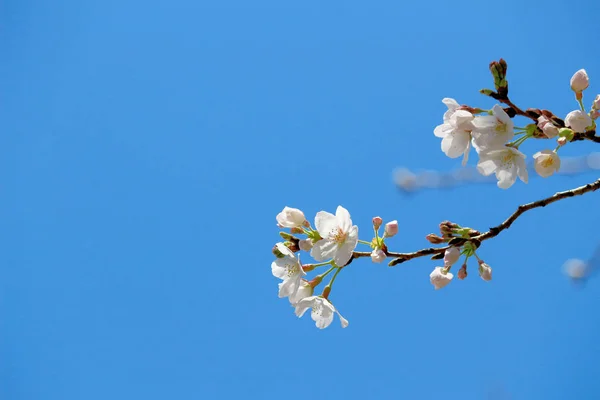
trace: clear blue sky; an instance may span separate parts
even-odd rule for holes
[[[600,63],[597,53],[597,5],[581,1],[522,2],[272,1],[50,1],[12,0],[1,5],[0,205],[0,398],[8,400],[203,399],[417,399],[596,399],[600,390],[598,355],[600,280],[593,280],[577,291],[560,271],[564,259],[590,256],[598,242],[600,194],[571,199],[524,215],[511,229],[483,246],[479,254],[494,267],[494,281],[482,282],[472,268],[470,277],[435,292],[427,277],[437,263],[423,258],[392,269],[361,260],[339,275],[330,297],[351,324],[343,331],[337,321],[324,331],[316,329],[309,315],[296,319],[287,300],[277,299],[277,279],[270,274],[271,248],[278,238],[274,216],[286,205],[302,208],[311,219],[317,211],[346,207],[363,233],[374,215],[400,221],[400,233],[388,244],[396,251],[412,251],[428,245],[424,238],[444,218],[483,230],[501,221],[520,204],[596,179],[595,173],[519,183],[506,192],[492,184],[402,197],[392,183],[393,168],[450,170],[461,162],[446,158],[432,132],[444,114],[443,96],[484,108],[494,104],[476,92],[491,85],[487,63],[502,56],[508,61],[511,95],[520,106],[548,108],[563,116],[577,106],[567,85],[573,72],[586,67],[592,80],[586,103],[600,90]],[[567,146],[564,155],[585,154],[598,148],[584,142]],[[529,157],[545,144],[525,145]]]

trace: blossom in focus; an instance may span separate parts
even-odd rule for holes
[[[295,295],[300,285],[301,280],[307,274],[303,270],[300,261],[293,252],[282,243],[276,243],[277,250],[284,256],[276,259],[272,263],[272,273],[274,276],[283,280],[279,285],[279,297],[281,298]]]
[[[320,210],[315,217],[315,222],[316,228],[322,239],[315,243],[311,251],[311,256],[319,262],[332,257],[336,265],[341,267],[348,263],[358,242],[358,227],[352,225],[352,221],[349,213],[344,207],[338,206],[335,215]]]
[[[517,176],[526,184],[528,181],[528,175],[525,162],[525,155],[514,148],[510,147],[504,147],[504,148],[489,150],[480,153],[480,159],[477,166],[478,171],[483,175],[488,176],[494,172],[498,181],[497,186],[504,189],[511,187],[515,183]]]
[[[306,220],[304,215],[302,211],[295,208],[291,208],[286,206],[276,217],[277,222],[281,227],[290,228],[298,228],[302,226]]]
[[[292,305],[294,305],[304,298],[312,296],[313,294],[314,289],[313,288],[306,280],[302,280],[297,291],[294,295],[289,296],[289,300]]]
[[[335,312],[339,316],[342,328],[348,327],[348,322],[335,308],[331,302],[320,296],[310,296],[299,300],[295,307],[295,313],[299,318],[303,316],[306,311],[310,308],[312,309],[311,314],[312,319],[314,320],[316,325],[319,329],[323,329],[329,326],[333,320]]]
[[[475,117],[472,122],[474,129],[472,133],[473,139],[473,145],[478,152],[502,146],[514,137],[514,124],[512,120],[500,105],[494,105],[492,110],[493,115]]]
[[[470,148],[472,123],[474,116],[469,112],[465,110],[454,110],[448,120],[446,117],[450,111],[449,109],[444,116],[444,123],[437,126],[434,130],[434,136],[442,138],[441,147],[442,151],[450,158],[457,158],[463,155],[463,165],[465,165],[468,159],[468,155]]]
[[[560,169],[561,161],[557,153],[553,151],[549,150],[543,150],[538,152],[533,155],[534,161],[534,167],[537,173],[542,177],[546,178],[552,175]]]

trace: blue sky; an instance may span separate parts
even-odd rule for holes
[[[596,33],[595,5],[580,1],[516,2],[332,2],[220,1],[5,1],[0,14],[1,34],[0,180],[2,184],[0,276],[0,398],[13,400],[180,399],[302,399],[320,397],[354,399],[594,399],[600,390],[597,335],[600,282],[592,280],[579,291],[560,272],[566,258],[590,256],[598,243],[598,194],[589,194],[525,214],[510,230],[485,243],[479,253],[494,269],[494,280],[486,284],[475,274],[435,292],[427,277],[437,263],[424,258],[393,268],[360,260],[339,275],[330,297],[351,325],[343,331],[336,320],[326,331],[316,329],[308,314],[298,321],[287,301],[277,298],[277,279],[270,275],[271,247],[279,239],[274,216],[286,205],[300,208],[312,219],[316,211],[347,207],[361,232],[368,232],[372,216],[399,220],[401,232],[388,243],[394,251],[411,251],[427,246],[424,235],[436,231],[439,222],[448,219],[482,230],[503,220],[516,206],[597,179],[593,173],[519,183],[505,192],[492,184],[402,197],[392,183],[393,168],[450,170],[460,162],[446,158],[432,132],[444,113],[443,96],[487,109],[494,104],[477,91],[491,85],[487,63],[502,56],[508,61],[511,97],[520,106],[548,108],[562,116],[577,107],[567,84],[573,72],[585,67],[592,78],[586,105],[599,90],[600,62],[593,50]],[[591,143],[569,144],[562,154],[575,155],[598,151]],[[545,143],[525,144],[529,157]]]

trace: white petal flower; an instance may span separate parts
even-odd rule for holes
[[[456,247],[451,247],[445,251],[444,258],[444,266],[448,267],[453,265],[457,262],[460,257],[460,250]]]
[[[575,110],[566,115],[565,124],[569,127],[574,131],[580,133],[585,132],[586,128],[592,125],[592,121],[591,117],[587,114],[580,110]]]
[[[456,110],[460,107],[460,105],[455,99],[451,98],[445,98],[441,101],[447,106],[448,110],[445,113],[443,117],[444,122],[448,122]]]
[[[289,300],[292,305],[294,305],[304,298],[312,296],[314,290],[312,286],[305,280],[301,280],[298,290],[297,290],[296,294],[289,296]]]
[[[306,275],[306,273],[302,268],[300,261],[293,252],[286,247],[283,243],[277,243],[276,245],[278,250],[285,256],[277,259],[272,263],[272,273],[274,276],[283,280],[283,282],[279,284],[279,297],[281,298],[295,295],[299,288],[302,277]]]
[[[543,150],[538,152],[533,155],[534,161],[534,167],[537,173],[542,177],[546,178],[552,175],[560,169],[561,161],[557,153],[553,151],[549,150]]]
[[[329,326],[333,320],[334,316],[333,314],[337,313],[340,319],[341,324],[343,329],[348,326],[348,321],[342,317],[332,304],[326,299],[320,296],[312,296],[301,299],[296,305],[295,313],[298,317],[302,317],[308,308],[312,308],[311,316],[319,329],[323,329]]]
[[[380,263],[386,259],[386,254],[380,249],[374,249],[371,254],[371,256],[372,262],[376,263]]]
[[[485,281],[491,281],[492,279],[492,269],[489,265],[482,261],[480,261],[479,264],[479,269],[478,269],[480,277]]]
[[[279,225],[286,228],[290,228],[301,227],[306,220],[304,215],[302,211],[295,208],[291,208],[286,206],[276,217],[276,219]]]
[[[492,109],[493,115],[489,116],[476,116],[472,122],[474,128],[472,133],[473,139],[473,145],[478,152],[492,148],[496,148],[505,144],[514,137],[514,124],[512,120],[500,105],[495,105]]]
[[[435,290],[438,290],[448,285],[453,278],[453,274],[449,272],[445,272],[444,273],[445,269],[441,267],[436,267],[430,275],[430,280],[431,284],[435,287]]]
[[[585,70],[586,69],[580,69],[571,77],[570,83],[571,89],[575,92],[581,92],[586,89],[589,85],[589,78]]]
[[[338,206],[335,216],[327,212],[323,211],[318,212],[315,218],[315,222],[316,228],[322,239],[315,243],[311,251],[311,255],[316,261],[321,261],[332,258],[337,266],[341,267],[348,263],[358,242],[358,227],[352,225],[352,221],[347,210],[341,206]]]
[[[444,123],[438,126],[434,130],[434,135],[438,137],[442,138],[441,147],[442,151],[450,158],[457,158],[463,155],[463,166],[468,158],[468,152],[470,148],[471,134],[473,127],[471,123],[474,117],[470,112],[463,110],[453,110],[451,116],[446,120],[447,115],[444,116]],[[449,110],[446,114],[450,112]]]
[[[525,155],[514,148],[510,147],[503,147],[503,148],[484,151],[480,152],[480,159],[477,166],[478,171],[483,175],[488,176],[494,172],[498,180],[497,186],[504,189],[511,187],[515,183],[517,176],[526,184],[528,181],[528,175],[525,163]]]

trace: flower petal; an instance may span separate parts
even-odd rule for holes
[[[336,216],[338,225],[342,230],[343,232],[347,232],[351,229],[352,223],[351,218],[349,213],[348,210],[341,206],[338,206],[336,210]]]
[[[315,301],[317,297],[318,296],[310,296],[301,300],[296,303],[295,310],[295,315],[299,317],[299,318],[302,317],[308,308],[311,308]]]
[[[337,244],[326,239],[322,239],[315,243],[310,253],[313,258],[317,261],[322,261],[329,258],[332,258],[337,248]]]
[[[500,169],[496,171],[496,176],[498,180],[497,186],[503,189],[507,189],[511,187],[515,183],[517,176],[517,169],[515,165],[511,164],[512,165],[505,167],[507,168]]]
[[[324,238],[328,237],[331,231],[337,229],[337,218],[333,214],[323,211],[319,211],[315,217],[315,224],[316,228],[320,235]]]

